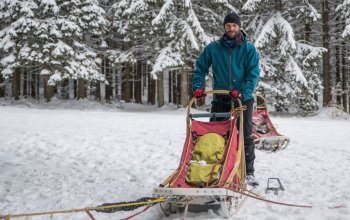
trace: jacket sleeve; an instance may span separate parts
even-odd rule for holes
[[[249,44],[248,46],[247,63],[245,70],[245,76],[242,87],[239,91],[242,95],[243,96],[243,100],[245,101],[251,97],[255,89],[260,76],[259,61],[259,55],[254,45],[253,44]]]
[[[211,66],[212,62],[211,56],[210,53],[210,44],[209,44],[200,55],[195,64],[195,67],[192,80],[192,90],[193,92],[198,89],[203,89],[204,87],[205,76],[207,75],[209,71],[209,67]]]

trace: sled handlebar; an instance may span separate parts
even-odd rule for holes
[[[230,117],[231,113],[229,112],[222,112],[218,113],[212,112],[214,113],[196,113],[198,114],[190,113],[189,116],[190,118],[194,118],[209,117],[221,118],[223,118],[221,117],[226,118]]]
[[[192,98],[189,102],[187,110],[187,128],[189,128],[190,124],[191,118],[212,117],[216,117],[218,118],[223,117],[227,118],[231,116],[231,112],[210,113],[197,113],[195,114],[191,113],[191,108],[196,99],[197,98],[193,97]],[[204,92],[205,95],[212,94],[218,94],[229,95],[230,91],[226,90],[210,90]],[[237,99],[238,102],[240,107],[242,107],[242,104],[240,99]]]
[[[204,93],[205,95],[212,94],[220,94],[229,95],[230,91],[226,90],[208,90],[210,91],[205,91]],[[189,118],[191,110],[191,106],[192,106],[196,99],[195,97],[192,97],[190,101],[189,102],[187,110],[187,115]]]
[[[191,114],[191,108],[196,99],[195,97],[192,97],[190,101],[189,102],[187,110],[187,116],[201,117],[208,117],[208,115],[204,116],[205,115],[201,116],[201,114]],[[216,94],[229,95],[230,91],[226,90],[209,90],[204,92],[205,96],[211,94]],[[228,117],[225,115],[226,116],[221,116],[221,114],[216,113],[217,115],[217,117]],[[239,104],[241,107],[241,103],[240,99],[237,99],[239,103]],[[206,114],[205,112],[204,114]]]

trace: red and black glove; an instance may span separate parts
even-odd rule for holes
[[[204,96],[205,96],[204,91],[203,89],[198,89],[193,92],[193,96],[196,98],[200,98]]]
[[[230,90],[229,96],[234,99],[237,99],[242,97],[240,93],[236,90],[232,90],[231,92]]]

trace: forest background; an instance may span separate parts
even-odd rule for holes
[[[82,99],[97,100],[108,103],[130,102],[161,106],[172,103],[184,108],[191,97],[191,80],[194,64],[199,54],[207,44],[223,35],[223,17],[231,11],[235,11],[241,16],[243,30],[247,32],[260,54],[261,77],[257,89],[278,112],[312,113],[323,107],[336,104],[349,113],[350,57],[350,0],[243,0],[239,1],[221,0],[53,0],[0,0],[0,99],[50,101],[55,97],[59,99]],[[211,72],[207,78],[207,89],[211,88]]]

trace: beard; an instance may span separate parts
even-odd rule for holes
[[[225,34],[228,38],[232,39],[236,38],[239,32],[238,30],[238,32],[232,31],[225,31]]]

